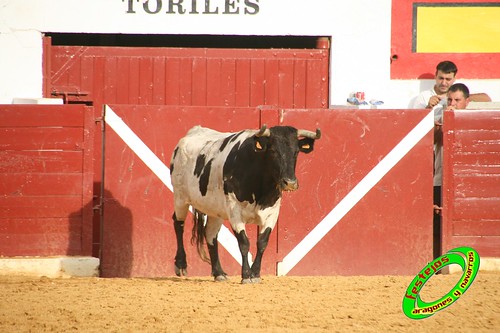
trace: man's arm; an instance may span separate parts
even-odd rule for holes
[[[477,93],[473,94],[470,94],[470,101],[477,102],[490,102],[492,101],[488,94],[484,93]]]

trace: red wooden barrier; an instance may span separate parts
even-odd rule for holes
[[[46,59],[46,65],[51,67],[46,73],[50,75],[46,89],[47,97],[54,96],[63,97],[69,102],[88,102],[99,108],[104,103],[134,104],[143,105],[165,105],[249,107],[267,104],[293,108],[328,108],[329,49],[230,49],[174,48],[53,46],[44,50],[51,56]]]
[[[444,206],[443,223],[443,252],[458,246],[470,246],[477,250],[481,256],[492,257],[500,257],[500,110],[479,111],[475,110],[457,110],[453,112],[445,112],[444,119],[444,147],[443,182],[443,202]]]
[[[0,105],[0,256],[91,255],[92,231],[92,149],[95,125],[93,121],[92,109],[81,106]]]
[[[263,274],[321,275],[340,274],[414,274],[415,270],[432,259],[432,138],[430,134],[433,118],[424,110],[280,110],[274,109],[141,106],[111,105],[106,114],[105,216],[102,267],[103,276],[167,276],[173,274],[173,258],[175,254],[175,239],[171,218],[173,206],[167,178],[171,152],[178,140],[191,127],[198,124],[224,131],[234,131],[246,128],[258,128],[264,123],[270,125],[285,124],[307,129],[322,128],[323,137],[316,144],[314,153],[299,156],[297,174],[301,188],[296,192],[285,195],[279,222],[264,257]],[[199,259],[193,246],[188,248],[189,274],[194,275],[209,275],[210,267]],[[230,275],[240,275],[240,267],[229,251],[222,249],[222,265]],[[250,234],[253,253],[256,231],[254,227]],[[225,244],[231,246],[230,234]]]

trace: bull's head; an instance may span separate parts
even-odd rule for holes
[[[269,129],[264,124],[254,137],[254,150],[258,153],[265,154],[265,168],[266,176],[270,178],[270,181],[275,182],[277,187],[283,191],[293,191],[298,189],[298,182],[295,174],[295,170],[297,158],[299,152],[310,153],[313,149],[315,140],[321,138],[321,132],[318,127],[315,132],[300,129],[298,130],[292,127],[286,126],[277,126]]]

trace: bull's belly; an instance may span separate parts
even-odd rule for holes
[[[193,207],[207,215],[220,218],[229,221],[233,228],[239,231],[246,224],[255,224],[262,227],[269,227],[274,228],[278,217],[280,207],[281,199],[278,200],[274,206],[263,209],[255,203],[250,203],[246,201],[242,202],[238,201],[233,194],[225,195],[214,195],[209,198],[193,197],[190,203]]]

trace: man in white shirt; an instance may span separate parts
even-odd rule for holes
[[[442,100],[446,100],[446,95],[450,86],[454,84],[458,70],[457,66],[452,61],[442,61],[436,66],[435,79],[435,85],[431,89],[423,91],[417,96],[410,101],[409,108],[414,109],[421,109],[425,108],[432,109]],[[470,100],[476,102],[490,102],[491,98],[485,93],[476,93],[470,95]]]

